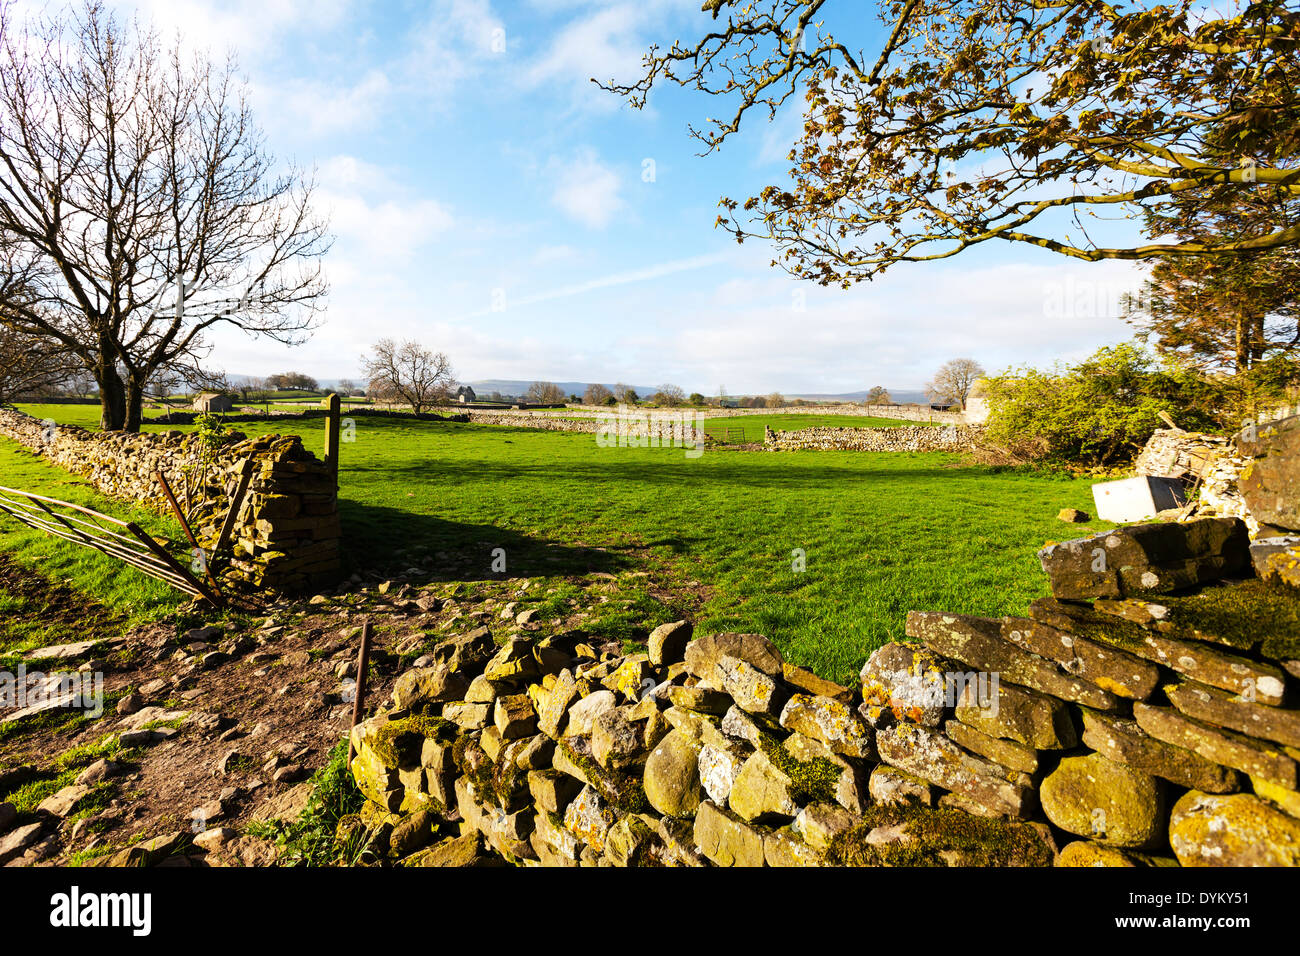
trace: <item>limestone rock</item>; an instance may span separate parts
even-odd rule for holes
[[[452,671],[445,663],[433,667],[415,668],[401,675],[394,686],[393,697],[394,704],[401,709],[409,709],[416,705],[424,703],[436,703],[462,700],[469,685],[469,678],[462,672]]]
[[[1082,637],[1076,637],[1032,619],[1006,618],[1002,624],[1001,633],[1004,638],[1026,650],[1057,662],[1069,673],[1082,678],[1120,697],[1144,701],[1152,695],[1159,681],[1159,668],[1152,663],[1136,656]]]
[[[593,723],[591,738],[593,757],[606,769],[624,768],[635,762],[643,754],[645,743],[645,722],[634,719],[631,707],[622,707],[606,711],[598,716]]]
[[[784,662],[782,668],[782,675],[786,683],[806,694],[830,698],[844,704],[850,704],[853,698],[853,689],[825,679],[806,669]]]
[[[668,696],[673,706],[701,713],[723,715],[732,705],[732,699],[722,691],[697,685],[688,687],[682,686],[669,687]]]
[[[558,674],[554,683],[547,693],[544,705],[539,709],[538,726],[542,732],[553,739],[558,738],[565,729],[570,705],[577,699],[578,695],[576,680],[571,672],[565,669]]]
[[[776,714],[784,702],[782,689],[773,678],[744,659],[723,654],[716,663],[715,670],[722,689],[734,700],[736,705],[748,713]]]
[[[764,834],[764,856],[767,866],[783,868],[798,867],[813,867],[825,865],[822,854],[797,837],[790,829],[785,828]]]
[[[1280,748],[1185,716],[1172,709],[1136,703],[1134,710],[1136,721],[1143,731],[1169,744],[1191,750],[1208,760],[1293,790],[1300,781],[1297,762]]]
[[[1111,715],[1105,715],[1085,710],[1083,743],[1109,759],[1170,781],[1184,787],[1216,793],[1232,792],[1241,789],[1243,783],[1240,773],[1215,763],[1186,748],[1172,745],[1147,734],[1135,721]]]
[[[1250,794],[1218,795],[1189,791],[1174,806],[1169,825],[1169,839],[1175,855],[1182,866],[1300,866],[1300,821],[1288,815]]]
[[[1163,823],[1163,790],[1157,778],[1094,753],[1086,756],[1064,758],[1055,770],[1044,779],[1039,794],[1044,813],[1053,824],[1068,832],[1088,837],[1105,844],[1137,848],[1151,845],[1161,834]]]
[[[922,778],[944,789],[962,793],[978,803],[1010,817],[1026,817],[1034,806],[1033,791],[1008,781],[998,766],[969,754],[942,735],[928,729],[907,724],[900,724],[877,732],[877,747],[883,761]]]
[[[883,645],[870,655],[860,674],[864,707],[886,709],[894,718],[933,727],[941,723],[945,710],[946,673],[951,669],[946,661],[924,648],[916,645],[895,642]]]
[[[1045,547],[1039,553],[1040,564],[1047,575],[1055,598],[1063,600],[1116,599],[1136,595],[1168,593],[1240,573],[1249,566],[1249,535],[1245,523],[1236,518],[1203,518],[1185,522],[1158,522],[1122,527],[1088,537]]]
[[[1300,415],[1256,425],[1254,432],[1243,432],[1239,437],[1239,453],[1253,459],[1241,473],[1239,487],[1251,514],[1262,524],[1290,531],[1300,530],[1300,459]]]
[[[792,732],[797,732],[822,742],[832,751],[854,758],[876,759],[873,731],[862,722],[848,705],[832,698],[795,693],[787,702],[780,715],[780,726]]]
[[[437,643],[430,653],[435,663],[446,666],[451,672],[460,672],[481,667],[495,654],[495,647],[489,628],[481,627]]]
[[[999,681],[1014,683],[1066,701],[1082,704],[1101,710],[1115,710],[1121,705],[1119,698],[1096,685],[1067,673],[1056,662],[1026,651],[1001,637],[1001,621],[964,615],[912,611],[907,616],[906,629],[908,636],[920,639],[934,652],[965,664],[979,673],[999,674]]]
[[[1009,739],[1036,750],[1069,749],[1078,743],[1077,733],[1067,705],[1059,700],[1012,684],[1000,683],[991,706],[981,706],[974,685],[966,685],[957,703],[955,713],[958,720],[991,737]]]
[[[1074,841],[1063,848],[1056,862],[1056,866],[1073,868],[1086,867],[1114,867],[1127,868],[1136,867],[1141,864],[1132,856],[1120,849],[1089,841]]]
[[[650,634],[647,641],[649,660],[654,667],[661,667],[684,660],[686,648],[693,634],[693,626],[687,621],[683,620],[657,626]]]
[[[796,817],[792,826],[794,832],[814,849],[825,851],[837,835],[851,828],[859,822],[860,818],[841,807],[833,804],[818,802],[803,808]]]
[[[652,807],[660,813],[672,817],[686,817],[696,811],[700,804],[702,794],[698,772],[698,762],[701,746],[699,741],[679,729],[674,729],[665,736],[650,754],[646,761],[643,781],[646,797]]]
[[[606,806],[595,789],[589,785],[581,790],[577,796],[570,802],[564,813],[565,827],[596,852],[603,852],[607,833],[617,820],[616,814]]]
[[[1187,716],[1233,730],[1254,737],[1293,747],[1300,747],[1300,710],[1266,706],[1219,689],[1187,681],[1166,686],[1165,693],[1176,709]]]
[[[1196,681],[1239,694],[1253,694],[1258,702],[1270,705],[1282,704],[1286,676],[1277,668],[1240,655],[1225,652],[1197,641],[1181,640],[1140,626],[1127,626],[1108,615],[1099,613],[1085,606],[1049,599],[1038,599],[1030,605],[1031,616],[1068,634],[1086,633],[1092,640],[1120,648],[1132,654],[1165,666]],[[1086,706],[1094,706],[1085,701],[1078,701]]]
[[[742,766],[753,751],[752,747],[739,741],[719,741],[717,746],[706,744],[701,748],[698,760],[698,769],[701,782],[710,799],[720,806],[726,806],[735,780]]]
[[[530,700],[526,694],[503,696],[496,699],[494,714],[494,723],[503,740],[512,740],[535,735],[537,728],[537,716]]]
[[[722,680],[718,668],[723,657],[733,657],[745,662],[763,674],[773,677],[781,677],[783,660],[779,650],[762,635],[725,632],[697,638],[686,645],[685,660],[689,672],[700,679],[708,681],[714,686],[722,686]]]
[[[747,822],[769,822],[788,821],[800,811],[792,796],[792,780],[761,751],[757,751],[747,759],[733,783],[728,800],[728,806]]]
[[[1023,744],[990,736],[958,720],[948,720],[944,727],[945,736],[965,749],[1009,769],[1029,774],[1037,772],[1039,766],[1038,751]]]
[[[593,692],[569,706],[567,728],[564,732],[566,736],[579,735],[589,735],[596,720],[600,715],[615,708],[617,701],[614,693],[606,689]]]
[[[541,809],[552,814],[563,814],[570,801],[583,789],[583,783],[572,776],[554,769],[530,771],[527,776],[528,787],[534,803]]]
[[[765,861],[764,832],[709,801],[704,801],[699,807],[694,824],[694,841],[699,851],[715,865],[723,867],[762,867]]]
[[[915,775],[886,764],[879,764],[872,772],[869,779],[869,792],[872,800],[881,805],[914,804],[929,807],[935,806],[937,799],[936,788],[927,781]]]

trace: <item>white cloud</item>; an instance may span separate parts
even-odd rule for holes
[[[627,205],[621,194],[622,184],[617,172],[600,161],[594,150],[587,148],[578,151],[569,161],[553,159],[549,168],[555,183],[551,201],[572,219],[591,228],[602,229]]]
[[[391,83],[384,72],[376,69],[368,72],[354,84],[341,86],[315,80],[296,78],[259,96],[260,109],[295,123],[312,135],[319,136],[359,131],[372,127],[381,115],[392,89]]]

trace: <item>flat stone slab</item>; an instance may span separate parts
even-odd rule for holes
[[[1290,790],[1296,790],[1300,779],[1300,771],[1295,760],[1271,745],[1185,716],[1172,709],[1137,703],[1134,707],[1134,715],[1139,726],[1147,733],[1167,743],[1193,751],[1206,759],[1260,778]]]
[[[1027,651],[1002,638],[1002,620],[937,612],[911,611],[906,618],[906,635],[920,640],[935,653],[988,673],[999,673],[1001,681],[1008,681],[1068,701],[1103,710],[1114,710],[1120,706],[1120,699],[1110,692],[1068,673],[1057,663]]]
[[[1048,598],[1036,600],[1029,608],[1032,617],[1073,636],[1080,636],[1121,649],[1141,658],[1161,664],[1196,681],[1236,693],[1252,693],[1261,704],[1277,705],[1283,702],[1285,691],[1285,674],[1279,668],[1197,642],[1170,637],[1110,615],[1100,614],[1085,606]]]
[[[1041,622],[1023,618],[1005,618],[1002,625],[1001,635],[1019,647],[1057,662],[1069,673],[1083,678],[1120,697],[1144,701],[1151,696],[1159,682],[1159,669],[1155,664],[1123,651],[1080,637],[1073,636]]]
[[[1049,545],[1038,552],[1039,561],[1050,582],[1053,595],[1061,600],[1111,599],[1172,592],[1242,573],[1250,567],[1249,536],[1246,524],[1237,518],[1205,518],[1181,523],[1153,523],[1121,528],[1062,543]]]
[[[1083,711],[1084,724],[1083,743],[1112,761],[1121,763],[1188,788],[1213,793],[1235,792],[1243,788],[1244,780],[1238,772],[1207,759],[1189,749],[1171,744],[1148,735],[1134,720],[1090,711]]]
[[[57,645],[35,649],[26,653],[23,658],[28,661],[59,660],[78,658],[87,655],[105,642],[98,639]]]
[[[959,793],[992,812],[1014,818],[1022,818],[1029,815],[1036,803],[1033,789],[1011,783],[998,765],[968,753],[941,733],[915,725],[899,724],[878,732],[877,745],[882,760],[890,765],[922,778],[943,789]]]
[[[1166,695],[1177,710],[1190,717],[1243,733],[1250,736],[1293,747],[1300,747],[1300,711],[1263,705],[1196,682],[1185,681],[1165,687]]]

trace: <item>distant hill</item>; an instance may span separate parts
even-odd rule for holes
[[[481,399],[494,391],[505,395],[522,396],[534,380],[500,380],[490,379],[466,382]],[[846,393],[820,393],[782,392],[789,399],[800,399],[812,401],[862,402],[867,394],[867,389]],[[917,390],[889,390],[894,403],[923,403],[927,400],[924,392]],[[575,394],[582,396],[590,383],[569,381],[554,383],[564,390],[566,395]],[[645,398],[657,391],[659,386],[631,385],[638,396]],[[321,388],[337,388],[337,379],[320,379]],[[615,383],[601,383],[612,391]],[[733,397],[748,394],[743,392],[732,392]],[[712,395],[712,390],[703,393]],[[695,390],[687,388],[688,393]]]
[[[783,393],[787,399],[800,399],[816,402],[847,402],[860,403],[867,397],[867,390],[846,393]],[[889,389],[890,395],[893,402],[898,404],[917,403],[922,403],[926,401],[924,393],[920,391],[900,390]]]
[[[471,386],[478,397],[482,398],[495,391],[505,395],[522,396],[535,380],[481,380],[464,383]],[[582,396],[590,383],[578,382],[553,382],[567,394],[575,394]],[[658,386],[635,385],[630,386],[642,399],[658,390]],[[615,383],[601,383],[612,392]]]

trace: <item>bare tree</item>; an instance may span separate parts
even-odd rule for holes
[[[434,352],[414,341],[404,341],[399,344],[388,337],[378,341],[372,348],[370,356],[361,357],[363,370],[368,379],[368,390],[371,395],[384,401],[400,401],[410,405],[417,414],[430,406],[448,401],[451,389],[456,379],[446,353]]]
[[[101,426],[107,430],[138,430],[145,385],[163,367],[197,366],[207,350],[204,334],[222,322],[290,345],[302,341],[314,326],[327,288],[319,266],[330,240],[311,208],[312,183],[295,169],[278,174],[251,115],[233,60],[217,66],[203,56],[184,58],[177,43],[164,49],[152,29],[123,27],[93,0],[79,10],[19,22],[13,6],[0,7],[0,278],[3,322],[15,330],[55,341],[95,376],[101,396]],[[27,294],[4,296],[4,291],[20,288]]]
[[[560,404],[565,402],[565,396],[563,390],[552,382],[538,382],[531,383],[524,396],[526,401],[531,404]]]
[[[631,404],[636,404],[640,399],[636,392],[629,386],[623,383],[616,383],[614,387],[614,395],[620,403]]]
[[[779,408],[784,407],[787,403],[783,394],[778,392],[772,392],[766,398],[767,408]]]
[[[601,384],[590,384],[584,392],[583,403],[590,405],[604,405],[613,394],[608,388]]]
[[[974,360],[967,357],[947,361],[936,373],[933,380],[926,386],[926,395],[933,401],[957,405],[964,409],[973,384],[985,375],[985,370]]]
[[[21,398],[54,392],[69,387],[75,370],[67,353],[43,341],[24,334],[0,322],[0,403],[10,403]]]
[[[873,386],[867,393],[864,403],[869,405],[878,404],[892,404],[892,399],[887,389],[882,386]]]
[[[686,394],[681,387],[673,384],[665,384],[660,386],[658,391],[651,399],[661,406],[674,407],[684,404],[686,399]]]

